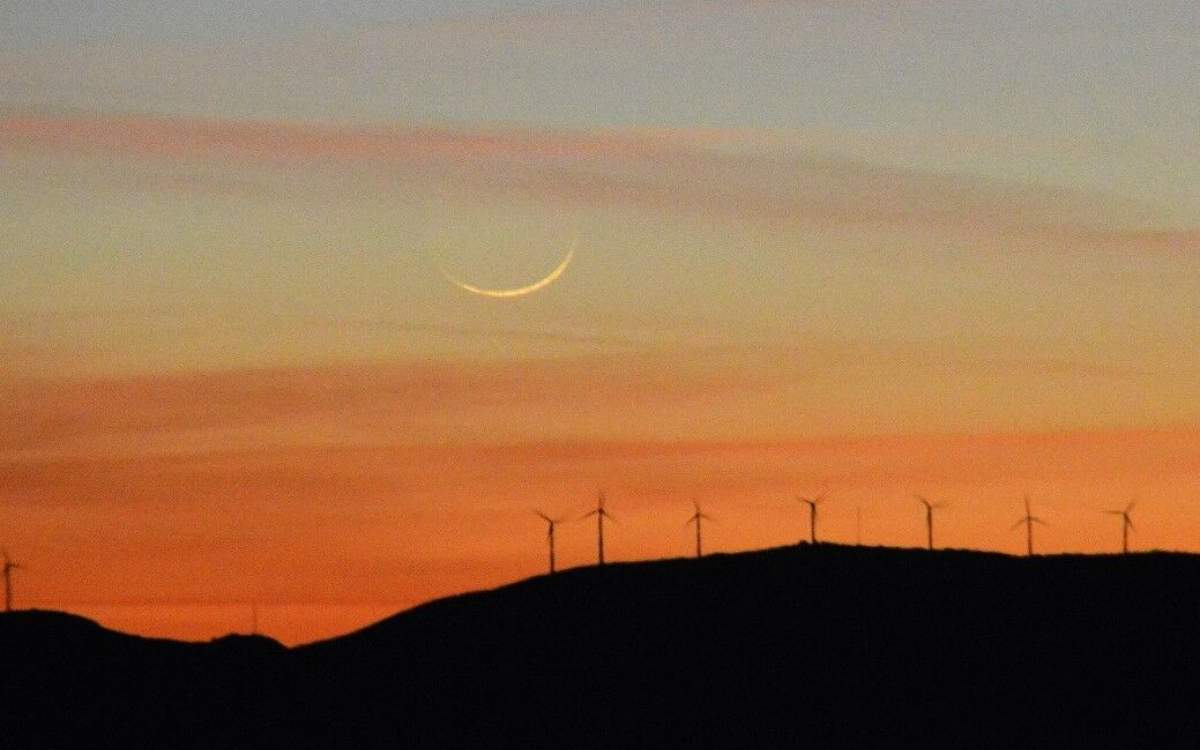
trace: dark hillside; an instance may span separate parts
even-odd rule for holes
[[[58,747],[79,746],[148,747],[250,746],[279,730],[295,703],[289,694],[287,649],[268,638],[232,636],[201,644],[135,637],[107,630],[87,619],[57,612],[21,611],[0,615],[0,694],[7,719],[0,723],[0,738],[13,738],[13,744],[0,742],[0,747]]]
[[[145,732],[194,746],[367,747],[474,745],[579,747],[648,745],[915,744],[1054,746],[1113,744],[1196,746],[1200,679],[1200,557],[1171,554],[1021,558],[966,552],[820,546],[580,569],[430,603],[340,638],[286,651],[269,641],[221,640],[208,644],[178,644],[119,636],[74,618],[51,622],[47,613],[17,613],[0,619],[0,641],[19,665],[0,678],[0,689],[17,705],[45,699],[59,717],[63,733]]]

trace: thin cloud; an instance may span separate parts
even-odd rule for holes
[[[985,359],[975,363],[980,368],[997,368],[1016,372],[1054,377],[1079,378],[1095,378],[1112,380],[1157,379],[1169,377],[1166,373],[1142,368],[1118,365],[1110,365],[1078,360],[1049,358],[1037,359],[1021,359]]]
[[[1048,235],[1059,237],[1071,245],[1104,250],[1130,250],[1147,253],[1168,255],[1193,256],[1200,252],[1200,228],[1174,229],[1162,229],[1102,230],[1067,227],[1050,227],[1045,230]]]
[[[191,450],[199,446],[230,449],[264,442],[276,444],[377,442],[389,435],[406,435],[409,442],[432,442],[602,435],[661,437],[690,434],[696,437],[873,432],[928,420],[930,412],[944,420],[953,408],[952,424],[1000,424],[1025,408],[1020,393],[1045,394],[1068,379],[1087,392],[1103,387],[1103,381],[1124,381],[1127,386],[1164,381],[1190,388],[1186,373],[1129,366],[1125,363],[1062,357],[999,357],[979,349],[954,351],[932,343],[813,341],[801,346],[736,344],[681,349],[654,348],[556,358],[507,361],[397,362],[84,378],[28,378],[0,381],[0,451],[72,451],[76,453]],[[871,396],[882,387],[892,394],[886,404]],[[920,395],[933,383],[940,389],[937,399]],[[1126,387],[1124,399],[1133,398],[1142,389]]]
[[[728,149],[728,139],[698,137],[692,130],[570,131],[504,129],[471,131],[441,128],[341,128],[285,123],[139,118],[64,118],[25,116],[0,118],[0,150],[38,150],[168,159],[176,170],[190,164],[204,172],[172,178],[174,190],[204,189],[210,179],[214,190],[258,190],[253,181],[214,173],[214,165],[231,164],[321,169],[316,182],[329,178],[331,164],[355,174],[355,184],[386,188],[402,176],[409,192],[418,184],[433,190],[446,179],[483,194],[523,194],[543,201],[619,207],[708,216],[730,216],[782,222],[809,221],[837,224],[879,223],[948,226],[970,231],[1021,231],[1042,234],[1057,225],[1072,233],[1106,230],[1123,216],[1143,223],[1155,210],[1132,199],[963,175],[926,173],[819,154],[742,133],[735,137],[752,148]]]
[[[816,470],[830,483],[844,487],[873,484],[887,479],[988,482],[1025,479],[1048,481],[1077,472],[1079,462],[1098,458],[1126,475],[1143,471],[1144,456],[1153,454],[1162,470],[1183,475],[1200,466],[1200,458],[1179,448],[1194,445],[1200,436],[1194,427],[1171,428],[924,434],[920,433],[779,440],[611,440],[581,439],[523,442],[467,442],[455,444],[276,445],[234,450],[201,450],[180,454],[154,454],[131,457],[62,457],[0,461],[3,491],[45,496],[67,493],[87,504],[161,498],[172,489],[189,488],[188,495],[204,498],[228,494],[355,498],[369,506],[380,494],[393,494],[401,487],[416,491],[445,490],[496,475],[586,486],[618,465],[629,476],[621,481],[653,486],[654,477],[667,473],[675,482],[707,484],[729,475],[731,466],[741,478],[727,483],[727,490],[787,486]],[[127,487],[135,496],[105,492],[104,487]]]
[[[633,336],[622,336],[598,333],[506,328],[489,328],[408,322],[383,318],[326,318],[315,317],[295,319],[306,324],[342,330],[359,330],[413,334],[434,334],[457,337],[496,340],[523,341],[578,344],[627,349],[648,348],[654,345],[650,340]]]
[[[304,440],[301,425],[329,430],[358,429],[369,435],[396,430],[418,436],[457,430],[529,430],[566,412],[583,423],[624,418],[625,410],[652,422],[654,410],[702,404],[728,396],[778,387],[785,379],[735,367],[706,372],[679,363],[678,356],[645,355],[616,358],[601,356],[507,362],[414,362],[304,368],[277,368],[209,373],[177,373],[118,378],[59,379],[29,378],[0,383],[0,450],[27,450],[83,442],[92,439],[162,438],[174,444],[196,432],[267,429],[272,440]]]

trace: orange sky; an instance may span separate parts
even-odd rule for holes
[[[717,520],[705,528],[707,548],[722,552],[792,543],[808,531],[794,495],[826,492],[821,537],[853,543],[860,508],[864,543],[921,545],[923,516],[913,492],[948,504],[937,516],[938,544],[1020,553],[1024,536],[1011,530],[1026,492],[1048,527],[1037,529],[1039,551],[1113,551],[1121,528],[1101,511],[1138,499],[1134,547],[1200,550],[1199,225],[1188,180],[1160,181],[1156,169],[1083,134],[1053,138],[864,132],[813,127],[386,125],[21,111],[0,122],[0,540],[26,568],[15,575],[17,605],[70,609],[131,632],[201,639],[248,627],[255,602],[262,630],[291,644],[337,634],[430,598],[535,575],[545,566],[544,528],[532,509],[578,520],[604,488],[616,520],[606,544],[612,560],[687,555],[692,498]],[[524,284],[553,266],[570,245],[577,254],[563,278],[538,294],[511,301],[483,300],[445,283],[442,268],[482,285]],[[561,564],[585,565],[594,558],[593,526],[572,520],[559,531]],[[1122,175],[1108,190],[1083,177],[1098,164]]]
[[[569,368],[565,374],[444,371],[377,366],[320,371],[250,371],[223,374],[24,384],[5,393],[0,519],[8,544],[29,567],[16,577],[20,605],[67,608],[135,632],[199,638],[249,627],[251,602],[258,602],[260,628],[290,643],[333,635],[426,599],[540,573],[545,563],[544,530],[533,508],[577,520],[604,487],[616,520],[607,537],[610,560],[629,560],[689,554],[688,502],[697,497],[716,521],[705,528],[708,550],[731,551],[791,543],[807,533],[806,517],[793,495],[826,492],[819,528],[822,538],[853,543],[860,508],[865,543],[917,546],[923,541],[922,515],[914,491],[948,504],[937,516],[938,544],[1020,553],[1024,537],[1010,530],[1026,491],[1049,527],[1037,530],[1039,551],[1112,551],[1120,530],[1103,511],[1137,498],[1135,547],[1197,550],[1200,538],[1200,432],[1193,428],[1007,434],[909,435],[764,440],[753,438],[749,422],[724,439],[518,438],[539,431],[536,421],[558,419],[546,434],[592,422],[613,432],[638,433],[643,420],[713,432],[713,406],[747,384],[662,381],[642,388]],[[595,556],[593,525],[572,521],[558,532],[560,565],[589,564]],[[567,377],[583,381],[582,399],[564,403],[542,391],[562,387]]]

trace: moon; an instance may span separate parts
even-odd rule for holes
[[[557,266],[544,277],[526,286],[506,289],[490,289],[473,285],[454,276],[443,268],[439,269],[447,280],[459,288],[471,293],[489,298],[504,299],[516,298],[532,294],[552,284],[564,274],[572,260],[576,249],[574,242],[564,257]]]

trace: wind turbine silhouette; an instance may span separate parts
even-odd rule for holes
[[[702,512],[698,503],[693,501],[695,512],[685,525],[695,524],[696,530],[696,558],[702,557],[702,541],[701,530],[702,520],[712,520],[712,518]]]
[[[1129,550],[1128,540],[1129,530],[1136,530],[1131,519],[1130,514],[1136,505],[1136,501],[1132,501],[1122,510],[1113,510],[1105,511],[1106,514],[1120,516],[1122,520],[1122,554],[1128,554]]]
[[[555,541],[556,525],[561,522],[561,519],[555,519],[550,517],[541,511],[535,510],[534,513],[548,523],[548,531],[547,536],[549,548],[549,572],[552,574],[556,572]]]
[[[6,549],[0,549],[0,555],[3,559],[2,571],[5,585],[4,611],[8,612],[12,611],[12,594],[11,571],[23,569],[23,566],[12,561],[9,557]]]
[[[598,565],[605,565],[604,548],[604,537],[603,532],[605,519],[616,520],[605,509],[605,496],[602,490],[598,496],[598,504],[596,509],[586,514],[583,518],[587,518],[593,516],[597,516],[598,546]]]
[[[817,514],[817,508],[825,499],[824,495],[820,495],[814,498],[806,498],[798,496],[796,499],[800,502],[808,505],[810,510],[810,543],[815,545],[817,542],[816,532]]]
[[[1027,556],[1033,556],[1033,524],[1038,523],[1044,526],[1048,524],[1041,519],[1031,515],[1029,498],[1027,494],[1024,499],[1025,511],[1025,515],[1012,526],[1011,529],[1016,529],[1025,524],[1027,531]]]
[[[933,510],[944,507],[942,503],[931,503],[924,497],[920,495],[915,495],[916,499],[925,507],[926,513],[925,512],[927,531],[927,543],[928,549],[932,551],[934,549],[933,536]]]

